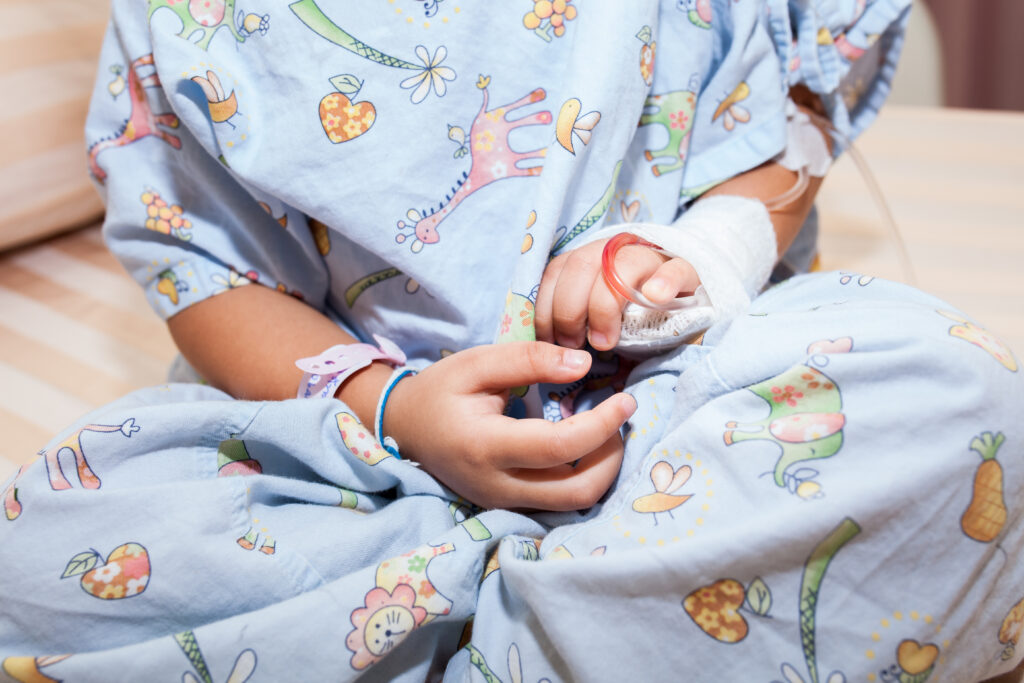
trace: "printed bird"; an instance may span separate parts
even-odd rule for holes
[[[750,112],[745,108],[737,104],[749,97],[751,91],[748,85],[745,81],[741,81],[728,96],[720,104],[712,117],[712,121],[716,120],[724,114],[723,125],[727,131],[732,131],[738,121],[740,123],[745,123],[749,121],[751,117]]]
[[[469,149],[466,143],[466,134],[464,129],[459,126],[453,126],[449,124],[448,127],[448,138],[459,145],[458,149],[453,153],[453,157],[457,159],[469,153]]]
[[[562,106],[556,122],[556,138],[560,145],[574,155],[573,135],[579,138],[583,145],[589,144],[591,137],[591,132],[600,120],[601,114],[596,111],[592,111],[580,117],[581,103],[578,98],[570,98]]]

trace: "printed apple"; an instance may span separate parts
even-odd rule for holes
[[[150,564],[147,550],[141,544],[130,542],[116,547],[104,560],[99,552],[91,549],[75,555],[68,563],[61,578],[81,576],[80,585],[85,592],[95,597],[106,600],[132,597],[142,593],[148,584],[150,576]]]
[[[363,83],[349,73],[329,79],[337,90],[323,97],[319,104],[319,115],[324,130],[329,140],[335,144],[349,141],[366,133],[372,126],[376,118],[376,110],[374,105],[368,101],[353,103],[352,98],[356,97]]]
[[[262,473],[262,465],[256,460],[251,458],[242,440],[233,438],[222,441],[219,445],[217,457],[218,467],[218,476],[248,476]]]
[[[741,583],[733,579],[722,579],[712,584],[699,588],[688,595],[683,602],[683,607],[692,620],[706,633],[720,642],[733,643],[743,640],[748,632],[748,624],[739,611],[746,598],[746,591]]]

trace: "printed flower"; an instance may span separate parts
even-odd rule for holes
[[[720,627],[718,613],[706,608],[700,611],[694,619],[699,626],[706,632],[714,631]]]
[[[684,130],[686,127],[689,119],[688,115],[684,110],[669,113],[670,122],[671,120],[670,127],[675,129]]]
[[[432,88],[440,98],[446,94],[446,82],[456,79],[456,73],[453,69],[441,65],[447,54],[447,49],[443,46],[438,47],[432,59],[424,46],[420,45],[415,48],[416,54],[425,66],[419,73],[402,81],[399,86],[406,89],[415,88],[411,95],[411,103],[418,104],[424,100]]]
[[[485,129],[476,134],[474,141],[474,150],[483,151],[489,151],[493,149],[493,143],[495,139],[494,133],[490,129]]]
[[[362,670],[377,662],[407,637],[412,630],[421,625],[427,614],[424,608],[415,606],[416,592],[407,584],[398,584],[390,594],[385,588],[375,587],[366,594],[363,606],[352,611],[351,619],[354,629],[346,637],[346,645],[354,654],[349,662],[355,670]]]
[[[343,126],[343,130],[351,139],[358,136],[365,131],[366,127],[361,119],[354,118],[350,117]]]
[[[402,584],[407,584],[411,585],[412,579],[410,575],[406,574],[403,574],[397,577],[397,583]]]
[[[494,179],[498,179],[506,177],[508,170],[506,164],[500,161],[498,161],[492,165],[490,170],[491,174]]]
[[[240,274],[232,268],[226,278],[222,273],[215,274],[210,278],[214,284],[218,285],[218,289],[213,293],[218,294],[238,287],[250,284],[251,280]]]
[[[806,442],[819,439],[832,434],[835,433],[835,429],[826,424],[820,423],[816,423],[806,427],[803,434],[803,441]]]
[[[435,588],[429,581],[424,579],[420,582],[419,593],[423,598],[429,598],[437,592]]]
[[[565,33],[564,21],[573,20],[577,15],[576,7],[569,4],[572,0],[535,0],[534,8],[523,17],[523,25],[528,29],[534,30],[541,26],[543,20],[548,20],[553,28],[554,34],[559,37]]]
[[[121,584],[111,584],[106,586],[105,586],[99,595],[100,598],[105,599],[118,599],[125,596],[125,587]]]
[[[410,571],[417,573],[424,571],[427,564],[427,559],[420,555],[417,555],[408,561],[408,566]]]
[[[510,315],[505,314],[501,324],[500,334],[504,335],[508,333],[511,328],[511,324],[512,320]]]
[[[786,385],[784,389],[777,387],[772,387],[770,391],[774,394],[773,399],[775,403],[781,403],[784,401],[791,407],[795,407],[798,402],[794,399],[799,399],[804,397],[802,392],[796,391],[794,387],[790,385]]]
[[[121,568],[119,564],[112,563],[97,568],[92,576],[98,581],[108,584],[117,576],[121,573]]]
[[[145,222],[145,228],[165,234],[172,235],[182,240],[187,241],[191,239],[191,235],[183,231],[192,228],[191,222],[185,218],[183,208],[179,205],[169,205],[156,191],[148,190],[141,195],[140,199],[146,206],[147,218]]]
[[[334,114],[327,114],[322,121],[325,127],[332,130],[337,128],[341,125],[342,119],[338,116]]]
[[[739,641],[741,634],[739,631],[722,626],[718,632],[718,639],[724,642],[730,643]]]
[[[125,597],[133,596],[142,592],[147,586],[149,577],[146,575],[138,578],[129,579],[126,583]]]

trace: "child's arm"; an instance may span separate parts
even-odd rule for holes
[[[503,415],[509,388],[538,382],[567,383],[581,378],[590,367],[590,355],[535,341],[479,347],[457,353],[396,384],[386,407],[385,433],[396,440],[403,456],[417,462],[453,490],[474,503],[487,507],[521,507],[560,510],[580,509],[594,504],[612,483],[623,455],[619,429],[636,407],[632,398],[620,393],[594,409],[554,424],[543,420],[517,420]],[[169,319],[170,331],[183,354],[210,383],[240,398],[272,400],[294,397],[302,373],[294,364],[295,359],[314,355],[333,345],[357,342],[314,308],[272,289],[256,285],[237,288],[195,304]],[[392,372],[390,366],[375,363],[346,380],[335,395],[349,406],[364,425],[371,427],[382,387]]]
[[[607,286],[601,274],[601,258],[606,239],[600,239],[558,256],[548,264],[542,279],[536,305],[537,338],[571,348],[580,348],[586,340],[597,350],[612,349],[618,343],[626,301]],[[701,284],[697,271],[684,259],[669,257],[645,247],[633,246],[623,248],[616,262],[617,271],[626,282],[640,287],[643,294],[658,304],[692,292]],[[783,193],[794,185],[798,175],[772,160],[757,167],[726,180],[704,194],[701,199],[718,195],[740,196],[766,201]],[[777,243],[777,256],[784,254],[807,218],[822,179],[811,177],[804,193],[786,206],[769,212]]]

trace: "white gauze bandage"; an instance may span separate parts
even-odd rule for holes
[[[824,177],[831,165],[832,159],[825,136],[808,115],[800,109],[789,99],[786,106],[787,124],[787,147],[773,160],[788,169],[796,172],[804,169],[807,174],[813,177]]]
[[[731,318],[745,310],[767,282],[777,258],[776,238],[768,211],[760,201],[743,197],[723,195],[708,197],[699,201],[672,225],[632,224],[615,226],[615,233],[629,232],[659,247],[671,256],[685,259],[694,267],[702,283],[692,298],[692,305],[675,311],[652,310],[630,303],[626,305],[618,349],[628,355],[647,356],[680,345],[717,322]]]

